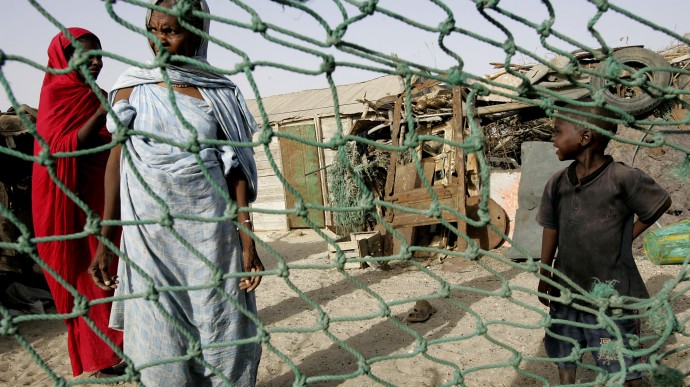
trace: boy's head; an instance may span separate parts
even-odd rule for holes
[[[560,114],[568,117],[576,121],[575,123],[561,118],[555,118],[554,123],[555,131],[552,137],[552,141],[557,149],[557,154],[560,160],[572,160],[585,151],[590,148],[593,152],[603,154],[611,138],[594,130],[588,128],[581,124],[583,122],[600,128],[613,134],[617,132],[617,124],[605,120],[599,117],[610,118],[615,118],[614,113],[604,108],[593,106],[587,106],[565,105],[568,109],[587,114],[595,115],[597,117],[591,117],[573,112],[559,111]]]

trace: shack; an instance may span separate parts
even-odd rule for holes
[[[404,83],[399,76],[387,75],[364,82],[336,86],[338,106],[334,106],[334,98],[330,88],[309,90],[261,98],[261,104],[269,120],[269,124],[276,133],[291,135],[300,140],[275,135],[266,149],[255,147],[255,155],[259,177],[259,195],[252,207],[267,210],[282,210],[294,208],[299,200],[281,181],[281,177],[302,197],[305,204],[329,205],[327,171],[337,151],[337,146],[329,147],[324,145],[337,136],[338,130],[336,115],[336,107],[340,117],[343,135],[347,135],[358,120],[367,115],[369,108],[365,101],[382,99],[402,93]],[[310,227],[303,218],[294,214],[252,212],[255,230],[285,230]],[[331,212],[311,209],[308,213],[308,219],[318,228],[333,226]],[[247,100],[248,107],[261,126],[262,120],[257,100]]]

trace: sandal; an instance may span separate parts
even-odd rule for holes
[[[405,320],[408,322],[417,323],[426,322],[435,312],[436,314],[436,310],[426,299],[421,301],[417,301],[412,309],[408,314]]]

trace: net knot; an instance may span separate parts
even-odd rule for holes
[[[159,221],[159,224],[163,227],[168,228],[172,227],[174,223],[174,220],[169,211],[167,208],[163,210],[163,213]]]
[[[592,290],[592,295],[597,298],[602,299],[618,299],[618,293],[615,288],[615,284],[619,281],[613,280],[603,282],[595,278]]]
[[[365,375],[369,374],[371,369],[371,367],[366,361],[366,359],[362,358],[361,357],[358,361],[358,366],[360,370],[362,370]]]
[[[418,135],[416,131],[412,130],[405,136],[404,146],[405,146],[411,149],[416,148],[419,144],[419,139]]]
[[[271,143],[274,133],[270,128],[264,128],[260,133],[259,138],[258,138],[261,143],[267,146]]]
[[[320,68],[322,72],[327,74],[331,74],[335,71],[336,67],[335,60],[332,55],[328,55],[323,57],[323,62],[320,67]]]
[[[193,138],[190,142],[186,147],[186,150],[191,153],[198,154],[201,149],[200,145],[197,138]]]
[[[389,306],[386,304],[384,303],[380,305],[381,318],[382,317],[390,317],[391,315],[391,310]]]
[[[28,237],[24,235],[20,235],[17,239],[17,243],[16,250],[19,252],[26,254],[30,254],[34,253],[34,245]]]
[[[596,5],[599,11],[604,12],[608,11],[609,7],[608,0],[593,0],[592,2]]]
[[[91,56],[88,51],[84,51],[83,49],[79,48],[74,52],[70,61],[70,68],[77,68],[83,65],[88,66]]]
[[[163,68],[167,67],[168,62],[169,63],[171,56],[170,52],[166,49],[162,47],[162,43],[158,51],[158,55],[155,57],[153,62],[154,66],[158,67]]]
[[[424,353],[427,351],[428,345],[427,341],[423,339],[417,343],[417,345],[415,349],[415,353]]]
[[[330,147],[334,149],[339,149],[347,144],[347,142],[343,135],[339,132],[336,132],[333,136],[330,142]]]
[[[264,33],[268,30],[268,26],[256,15],[255,14],[252,18],[252,31],[254,32],[263,34]]]
[[[468,247],[467,252],[468,253],[471,260],[475,260],[479,257],[480,253],[478,244],[474,241],[469,239],[468,243]]]
[[[340,44],[341,40],[344,35],[346,30],[345,27],[340,26],[334,30],[330,32],[326,42],[329,46],[337,46]]]
[[[452,290],[451,291],[451,286],[448,282],[444,281],[443,282],[440,287],[437,291],[436,293],[441,296],[441,297],[446,298],[450,297]]]
[[[478,82],[472,85],[473,89],[476,90],[477,94],[480,96],[488,96],[492,93],[491,92],[486,86]]]
[[[483,321],[481,320],[477,320],[477,325],[476,330],[479,335],[483,335],[487,333],[487,328]]]
[[[429,210],[429,217],[440,219],[442,213],[441,209],[437,200],[433,200],[431,204]]]
[[[453,32],[453,31],[455,27],[455,21],[453,17],[448,17],[443,21],[439,24],[438,28],[441,35],[448,35]]]
[[[503,282],[501,289],[501,297],[506,298],[510,298],[512,295],[512,291],[508,282]]]
[[[13,321],[12,320],[12,315],[8,314],[1,320],[0,321],[0,336],[6,336],[13,335],[17,333],[17,328]]]
[[[510,37],[502,46],[502,48],[507,55],[507,56],[511,57],[515,55],[516,53],[516,46],[514,40]]]
[[[560,300],[561,298],[560,303],[567,305],[571,304],[573,300],[573,296],[572,292],[569,288],[565,287],[567,288],[562,288],[560,289],[561,293]]]
[[[143,298],[144,300],[157,302],[159,299],[159,293],[154,284],[150,283],[147,287],[147,289]]]
[[[488,8],[492,9],[496,7],[500,1],[501,0],[476,0],[477,8],[487,9]]]
[[[0,50],[0,67],[1,67],[5,64],[6,58],[6,56],[3,50]]]
[[[41,165],[46,167],[50,167],[54,165],[55,161],[52,156],[48,147],[44,147],[40,152],[38,156],[38,160]]]
[[[554,19],[550,19],[546,20],[536,28],[537,31],[542,38],[546,38],[551,35],[551,29],[554,23]]]
[[[540,103],[540,108],[549,116],[553,115],[554,110],[555,108],[555,104],[553,99],[551,98],[543,98]]]
[[[192,19],[194,7],[191,2],[185,1],[179,1],[173,6],[172,10],[175,17],[176,16],[181,20],[188,20]]]
[[[375,208],[374,201],[375,203],[375,198],[373,192],[367,189],[364,189],[361,193],[360,201],[360,205],[368,210],[374,210]]]
[[[322,330],[326,330],[329,328],[330,322],[330,318],[327,313],[325,313],[321,311],[318,316],[317,322],[319,326]]]
[[[188,355],[194,358],[200,358],[202,354],[202,347],[199,341],[195,340],[190,340],[189,346],[187,352]]]
[[[305,218],[307,218],[308,214],[308,211],[306,206],[303,200],[299,199],[295,205],[295,214],[300,217]]]
[[[278,271],[277,275],[282,278],[288,278],[289,276],[289,269],[288,267],[282,259],[279,263],[278,267]]]
[[[293,386],[305,386],[307,385],[306,381],[307,377],[306,375],[298,371],[298,373],[299,374],[295,375],[295,381],[293,382]]]
[[[265,329],[261,329],[257,331],[257,336],[262,344],[269,344],[270,342],[270,333],[264,330]]]
[[[466,75],[462,70],[462,66],[453,66],[450,70],[446,78],[446,82],[454,86],[460,86],[465,83]]]
[[[482,150],[484,146],[484,142],[480,136],[478,135],[473,135],[467,139],[466,144],[468,145],[467,150],[474,153],[478,152]]]
[[[91,213],[87,217],[86,222],[84,227],[84,231],[88,232],[89,234],[96,235],[100,232],[100,227],[101,229],[100,222],[101,222],[100,218],[96,215]]]
[[[223,283],[223,274],[219,269],[214,267],[210,280],[210,283],[214,285],[213,286],[220,289]]]
[[[83,316],[87,314],[89,310],[89,304],[88,299],[84,296],[80,294],[78,294],[78,295],[74,297],[73,303],[74,305],[72,310],[73,312]]]
[[[363,14],[367,15],[371,15],[376,12],[377,4],[378,0],[371,0],[371,1],[363,3],[359,5],[359,9]]]

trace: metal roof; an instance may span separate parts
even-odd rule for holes
[[[286,94],[265,97],[261,98],[262,104],[269,118],[271,124],[302,120],[320,116],[335,116],[333,95],[330,88],[307,90]],[[383,97],[401,94],[404,89],[403,79],[396,75],[387,75],[363,82],[336,86],[340,111],[341,115],[361,114],[367,107],[361,100],[376,101]],[[257,121],[262,122],[256,99],[247,100],[247,105]]]

